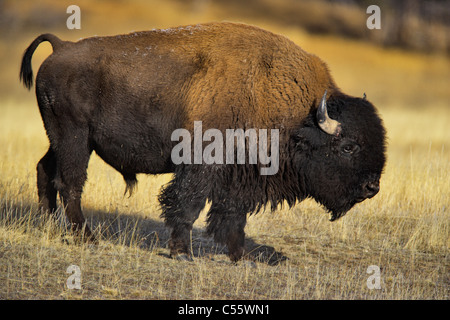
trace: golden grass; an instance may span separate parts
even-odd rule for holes
[[[145,298],[168,299],[336,299],[448,299],[450,210],[450,166],[449,135],[446,125],[450,119],[449,109],[435,109],[424,112],[401,109],[382,109],[390,140],[387,169],[382,179],[381,193],[374,198],[358,205],[339,221],[330,223],[326,213],[314,201],[305,201],[291,210],[281,209],[274,213],[266,212],[250,217],[246,230],[248,246],[262,253],[269,246],[290,259],[274,266],[259,261],[254,268],[244,263],[234,266],[229,262],[222,248],[203,236],[204,213],[196,223],[193,233],[193,250],[196,256],[193,264],[168,260],[167,233],[159,216],[160,212],[156,197],[160,188],[171,176],[155,177],[140,175],[138,192],[131,198],[123,197],[124,185],[122,177],[95,155],[91,159],[83,201],[83,208],[90,224],[102,238],[98,246],[74,244],[69,234],[65,233],[63,217],[56,221],[37,215],[35,176],[35,164],[46,151],[47,142],[37,109],[31,106],[10,103],[2,108],[0,124],[0,176],[0,298],[139,299]],[[66,268],[72,264],[78,265],[82,272],[82,290],[68,290]],[[366,272],[369,265],[378,265],[381,269],[382,289],[368,290],[366,283],[369,276]]]

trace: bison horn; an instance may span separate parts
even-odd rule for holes
[[[328,134],[333,135],[338,135],[341,129],[341,126],[339,122],[330,118],[328,115],[327,109],[327,105],[326,100],[327,92],[326,90],[321,100],[320,106],[319,107],[317,111],[317,119],[319,126],[322,130]]]

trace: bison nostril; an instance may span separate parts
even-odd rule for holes
[[[379,186],[379,182],[377,181],[375,182],[369,182],[364,185],[364,190],[366,194],[367,197],[370,198],[374,196],[378,193],[380,188]]]

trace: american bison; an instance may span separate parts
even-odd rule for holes
[[[50,41],[54,52],[41,64],[36,81],[36,97],[50,144],[49,150],[37,165],[37,182],[40,205],[44,211],[53,212],[56,208],[56,197],[58,192],[72,227],[76,231],[84,230],[86,238],[94,238],[85,222],[80,204],[90,154],[93,150],[106,162],[122,174],[130,194],[135,186],[137,173],[157,174],[173,173],[173,179],[163,187],[159,199],[165,224],[171,231],[170,248],[171,256],[189,255],[190,230],[208,200],[211,204],[207,217],[207,231],[216,241],[227,245],[231,260],[238,261],[244,254],[244,232],[247,216],[269,205],[272,210],[286,201],[290,207],[310,196],[331,212],[331,221],[340,218],[357,203],[374,196],[379,190],[379,181],[385,162],[385,129],[373,105],[364,98],[352,97],[340,92],[322,59],[306,52],[285,37],[249,25],[230,23],[209,23],[170,29],[139,32],[117,36],[88,38],[75,42],[63,41],[50,34],[44,34],[35,39],[24,53],[20,74],[25,87],[31,88],[33,81],[30,57],[41,42]],[[261,174],[262,162],[231,163],[174,163],[171,156],[173,148],[179,142],[172,139],[173,130],[183,128],[193,132],[195,121],[201,121],[202,130],[215,129],[223,133],[228,129],[269,129],[278,131],[278,162],[275,174]],[[204,148],[209,144],[204,141],[196,147]],[[244,142],[247,151],[249,140],[247,135]]]

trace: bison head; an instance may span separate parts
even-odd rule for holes
[[[326,98],[326,91],[316,110],[309,115],[304,121],[302,125],[294,134],[291,140],[294,144],[294,164],[307,197],[312,197],[331,212],[331,222],[341,217],[357,203],[376,195],[379,190],[379,180],[386,162],[385,149],[385,130],[381,120],[372,104],[365,99],[351,97],[340,94]]]

